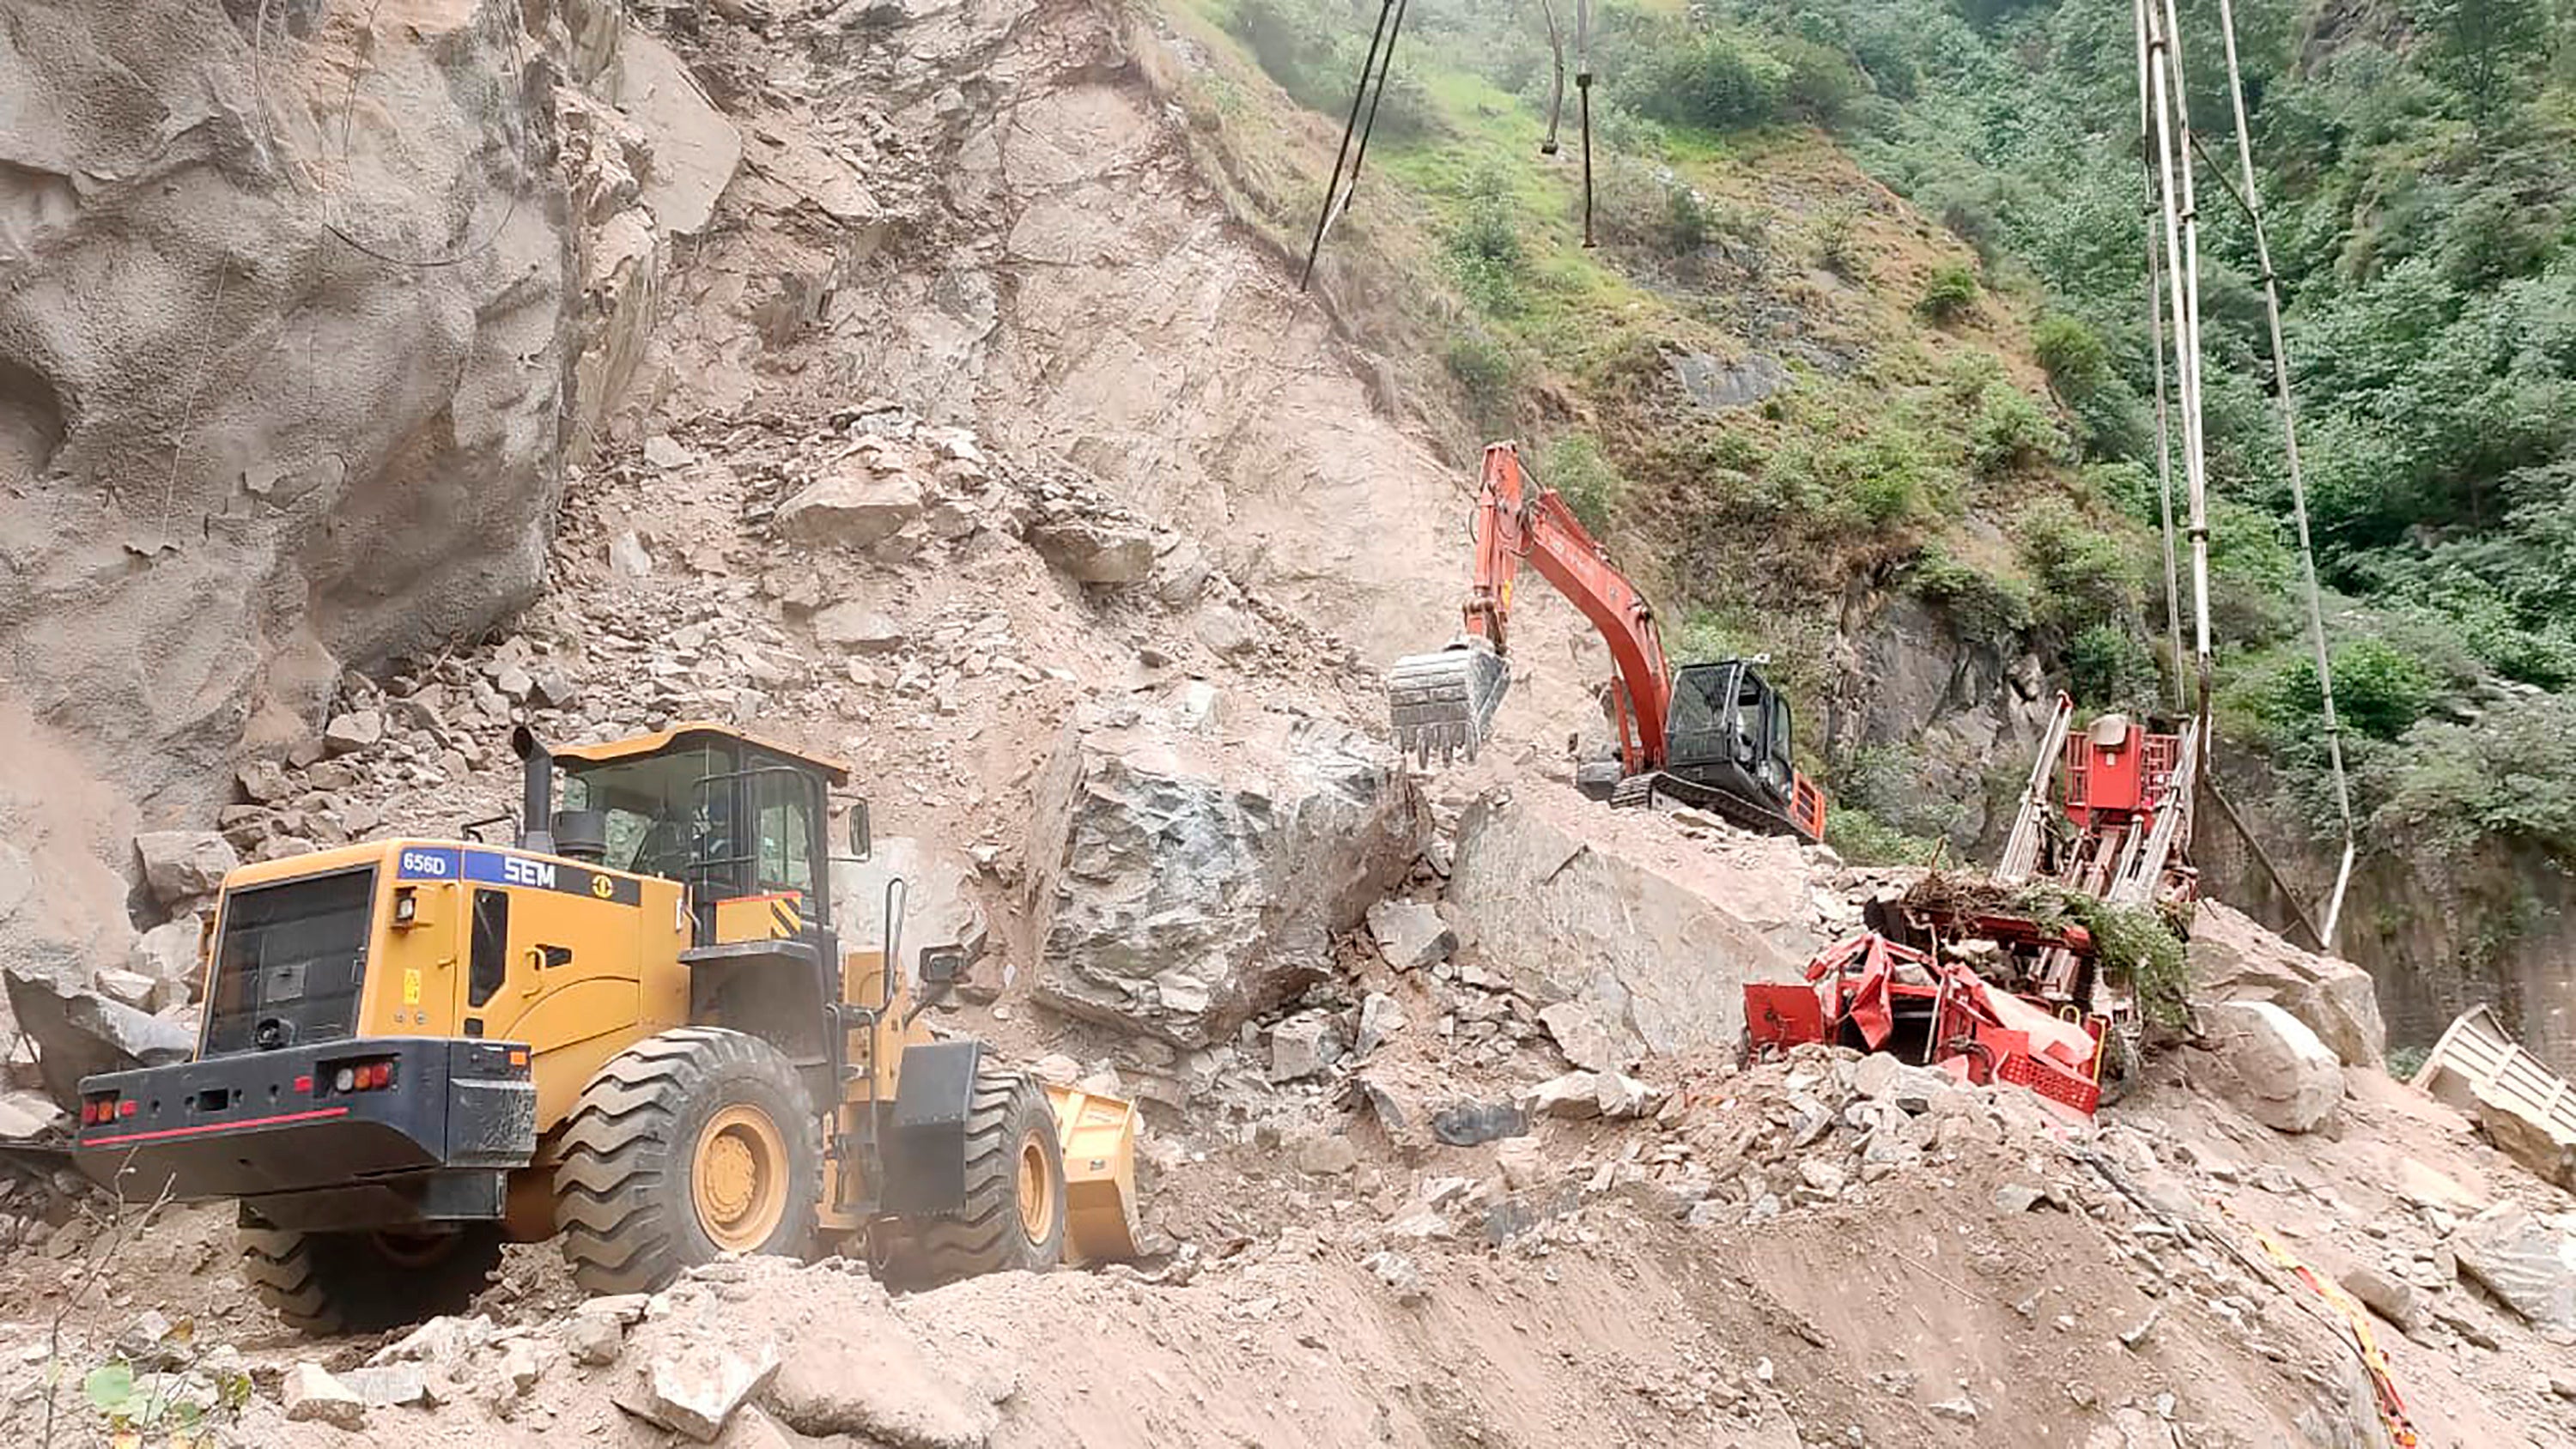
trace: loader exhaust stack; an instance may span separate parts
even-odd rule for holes
[[[1390,715],[1398,749],[1427,766],[1436,758],[1444,765],[1462,754],[1471,760],[1492,730],[1493,720],[1509,685],[1508,663],[1483,640],[1465,636],[1437,651],[1400,657],[1386,674]]]

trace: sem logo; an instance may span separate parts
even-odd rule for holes
[[[404,851],[401,856],[399,871],[403,876],[446,878],[453,874],[452,862],[448,858],[436,853],[412,851]]]
[[[615,881],[606,875],[593,874],[590,883],[590,891],[597,899],[608,900],[613,897],[615,890]]]
[[[503,880],[508,884],[553,889],[556,884],[556,868],[550,863],[513,857],[504,857]]]

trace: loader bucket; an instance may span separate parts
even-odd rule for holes
[[[1134,1165],[1135,1140],[1139,1127],[1137,1110],[1128,1101],[1050,1084],[1044,1087],[1057,1122],[1066,1189],[1066,1247],[1068,1260],[1079,1265],[1124,1260],[1136,1257],[1141,1230],[1137,1210]]]
[[[1400,657],[1388,670],[1387,683],[1391,719],[1398,749],[1428,766],[1435,756],[1444,764],[1462,753],[1471,760],[1491,731],[1494,716],[1510,682],[1507,662],[1482,640],[1463,637],[1437,651]]]

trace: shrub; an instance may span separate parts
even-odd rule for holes
[[[2005,647],[2032,624],[2032,607],[2028,587],[2017,579],[1999,578],[1955,559],[1936,544],[1922,549],[1908,568],[1909,582],[1917,595],[1941,608],[1963,639]]]
[[[1946,324],[1966,315],[1976,304],[1981,287],[1973,270],[1962,266],[1945,266],[1934,271],[1915,307],[1918,315],[1937,324]]]
[[[1893,865],[1923,865],[1933,860],[1941,845],[1937,839],[1911,835],[1885,823],[1864,808],[1838,800],[1829,804],[1825,828],[1825,843],[1853,865],[1870,866]]]
[[[1722,131],[1766,124],[1781,118],[1790,69],[1774,56],[1747,41],[1724,32],[1708,32],[1684,43],[1660,49],[1645,79],[1641,109],[1660,119]]]
[[[2072,695],[2091,709],[2139,712],[2154,699],[2160,678],[2152,651],[2134,631],[2118,624],[2106,623],[2091,625],[2076,634],[2064,651]]]
[[[1848,204],[1836,204],[1824,208],[1818,215],[1816,229],[1818,262],[1832,273],[1847,280],[1858,281],[1866,279],[1867,267],[1859,248],[1859,209]]]
[[[2109,349],[2097,332],[2080,319],[2063,313],[2053,313],[2041,318],[2033,332],[2034,355],[2048,376],[2051,385],[2061,397],[2074,398],[2091,395],[2109,375]]]
[[[1818,126],[1833,127],[1843,122],[1864,87],[1849,58],[1839,51],[1798,36],[1784,35],[1767,38],[1766,45],[1786,69],[1779,94],[1787,111]]]
[[[1540,481],[1559,492],[1584,526],[1597,535],[1608,531],[1626,491],[1626,481],[1602,453],[1596,440],[1584,432],[1563,433],[1546,444],[1541,453]]]
[[[2035,400],[2007,382],[1995,381],[1981,389],[1968,428],[1968,459],[1979,476],[1991,479],[2026,468],[2041,466],[2064,457],[2065,438],[2055,419]]]
[[[1483,329],[1472,327],[1452,335],[1442,356],[1447,369],[1463,388],[1473,419],[1487,432],[1508,432],[1517,399],[1520,367],[1508,349]]]
[[[1465,214],[1444,240],[1445,268],[1474,305],[1491,315],[1512,315],[1523,306],[1521,287],[1527,264],[1521,220],[1507,180],[1498,172],[1487,168],[1469,178]]]
[[[2331,654],[2338,716],[2345,727],[2378,740],[2396,740],[2429,712],[2441,688],[2432,673],[2413,657],[2378,639],[2357,639],[2336,647]],[[2322,695],[2312,659],[2302,657],[2291,664],[2279,677],[2269,714],[2278,732],[2295,736],[2313,734],[2321,727]]]
[[[2141,604],[2145,577],[2144,561],[2121,539],[2087,523],[2065,499],[2047,498],[2026,507],[2013,520],[2021,558],[2031,574],[2039,596],[2038,615],[2072,634],[2134,616]]]

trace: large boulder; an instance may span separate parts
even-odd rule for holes
[[[2209,1041],[2216,1050],[2227,1096],[2259,1121],[2284,1132],[2301,1133],[2317,1130],[2332,1118],[2341,1105],[2344,1090],[2340,1060],[2307,1026],[2282,1008],[2264,1000],[2217,1003],[2202,1011]]]
[[[1531,801],[1497,793],[1476,800],[1459,823],[1449,894],[1486,966],[1508,973],[1517,989],[1544,1007],[1571,1000],[1583,1004],[1584,1057],[1602,1065],[1643,1055],[1735,1044],[1743,1028],[1742,985],[1753,980],[1792,980],[1815,943],[1807,926],[1807,872],[1796,845],[1785,840],[1731,840],[1725,857],[1669,834],[1660,821],[1617,817],[1565,790],[1562,800]],[[1556,815],[1561,808],[1598,813],[1579,825]]]
[[[924,499],[917,484],[904,474],[877,477],[866,464],[853,457],[840,464],[838,470],[804,487],[780,506],[775,519],[780,532],[791,540],[864,549],[892,536],[921,513]]]
[[[1429,832],[1428,808],[1389,750],[1374,740],[1326,720],[1276,713],[1120,703],[1087,705],[1070,723],[1038,785],[1028,860],[1040,999],[1077,1014],[1148,1030],[1182,1045],[1208,1045],[1257,1013],[1279,1004],[1327,970],[1330,937],[1355,927],[1409,868]]]
[[[2347,1065],[2376,1066],[2383,1064],[2386,1034],[2373,981],[2367,970],[2341,959],[2316,955],[2296,947],[2239,912],[2217,901],[2202,901],[2195,912],[2189,951],[2194,996],[2204,1002],[2267,1001],[2300,1020]]]

